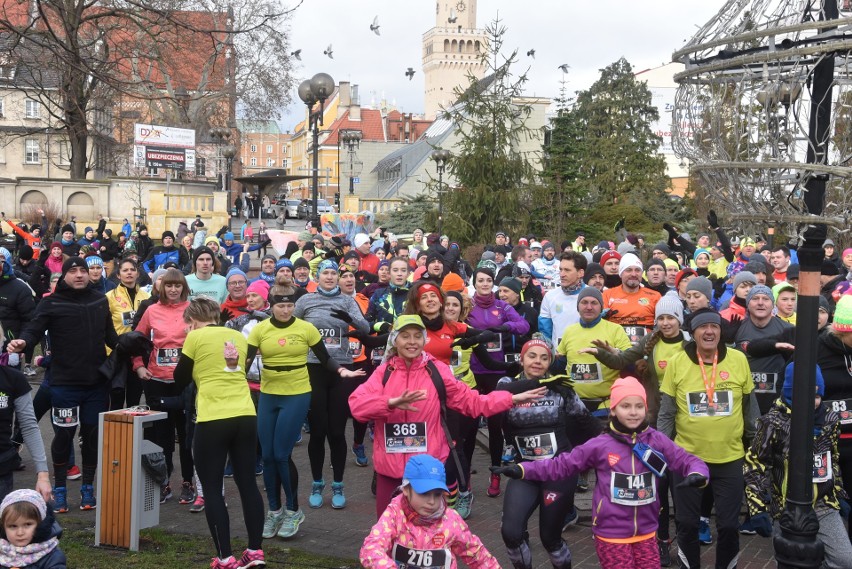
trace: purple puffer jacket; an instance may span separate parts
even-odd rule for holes
[[[549,460],[523,462],[524,479],[539,481],[563,479],[591,468],[595,469],[597,480],[593,496],[593,533],[604,538],[621,539],[651,534],[657,531],[659,512],[659,494],[655,502],[638,507],[612,503],[610,486],[613,472],[633,475],[650,472],[648,468],[633,454],[632,447],[635,441],[641,441],[665,456],[669,469],[684,476],[695,472],[709,478],[708,468],[703,461],[682,449],[660,432],[649,427],[633,437],[612,431],[604,433],[575,448],[569,453],[563,453]],[[660,488],[654,476],[655,490]]]
[[[467,321],[469,325],[481,330],[485,330],[492,327],[506,325],[510,334],[523,335],[528,333],[530,328],[529,322],[519,315],[515,309],[501,300],[494,298],[493,303],[487,307],[478,306],[475,302]],[[495,372],[487,369],[481,365],[476,356],[471,355],[471,369],[474,374],[494,374]],[[502,362],[504,361],[504,350],[490,352],[492,359]]]

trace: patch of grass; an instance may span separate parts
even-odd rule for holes
[[[60,544],[68,559],[68,568],[93,569],[171,569],[208,568],[213,554],[211,537],[168,532],[155,528],[143,530],[140,535],[140,552],[131,552],[121,549],[94,546],[94,528],[80,520],[68,517],[63,519],[64,532]],[[353,569],[359,567],[358,561],[310,554],[299,550],[277,546],[272,540],[265,540],[264,547],[268,566],[321,569]],[[234,553],[238,555],[246,544],[234,541]]]

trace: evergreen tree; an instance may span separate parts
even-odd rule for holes
[[[381,214],[376,218],[376,224],[395,234],[404,234],[413,233],[416,228],[422,228],[428,232],[437,226],[437,207],[433,197],[425,193],[410,197],[403,197],[403,203],[398,210]]]
[[[447,194],[444,207],[445,225],[459,241],[466,244],[488,242],[497,230],[506,230],[515,233],[526,228],[529,213],[526,208],[530,187],[535,175],[531,159],[518,151],[519,144],[526,138],[536,134],[524,124],[532,109],[518,100],[523,94],[523,87],[527,80],[525,72],[517,77],[512,74],[512,67],[517,61],[517,49],[506,58],[501,52],[506,28],[497,19],[486,28],[488,38],[480,59],[489,73],[479,81],[473,74],[468,75],[469,85],[466,89],[455,89],[457,103],[445,111],[445,116],[456,124],[458,137],[454,150],[455,155],[448,168],[458,185]]]

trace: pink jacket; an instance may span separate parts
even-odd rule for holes
[[[388,569],[397,567],[391,556],[395,543],[409,548],[422,550],[449,549],[452,553],[451,568],[457,568],[456,557],[461,558],[471,569],[499,569],[500,565],[485,547],[477,536],[471,533],[467,525],[453,508],[446,508],[444,515],[428,525],[424,524],[410,507],[404,495],[399,495],[394,498],[366,538],[360,552],[360,563],[367,569],[379,568]]]
[[[444,463],[449,455],[449,447],[440,422],[440,401],[426,365],[426,361],[433,361],[443,378],[447,396],[447,407],[469,417],[490,416],[512,408],[512,395],[507,391],[495,391],[488,395],[480,395],[454,377],[448,366],[424,352],[421,358],[417,359],[408,367],[402,358],[395,356],[375,370],[368,380],[357,388],[348,399],[353,418],[363,422],[375,420],[374,465],[376,472],[392,478],[402,478],[407,458],[413,455],[404,453],[390,454],[385,452],[384,428],[386,423],[426,422],[427,452]],[[388,408],[389,399],[400,396],[406,390],[427,390],[427,399],[412,404],[418,411],[406,411]],[[389,365],[393,370],[386,385],[382,386],[385,370]]]
[[[169,382],[173,381],[173,373],[183,345],[186,338],[186,325],[183,320],[183,314],[190,302],[185,301],[177,304],[165,304],[158,302],[151,305],[144,313],[139,324],[135,330],[149,337],[154,345],[150,359],[146,364],[141,357],[133,357],[133,371],[145,366],[155,378]]]

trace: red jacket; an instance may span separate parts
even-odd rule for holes
[[[374,464],[376,472],[390,478],[402,478],[407,460],[412,453],[386,453],[384,436],[386,423],[426,423],[427,453],[444,463],[449,455],[449,447],[440,422],[440,400],[426,364],[432,360],[443,378],[447,396],[447,407],[469,417],[490,416],[512,408],[512,395],[507,391],[495,391],[488,395],[480,395],[454,377],[448,366],[424,352],[421,357],[412,362],[409,368],[401,357],[395,356],[377,368],[366,382],[359,386],[349,398],[351,413],[356,420],[364,422],[374,419],[377,436],[374,441]],[[406,390],[427,390],[427,399],[412,404],[418,411],[406,411],[388,408],[389,399],[400,396]],[[387,383],[383,385],[385,370],[389,365],[393,370]]]
[[[369,253],[365,255],[356,250],[357,254],[359,255],[360,261],[360,270],[368,272],[372,274],[377,274],[380,261],[376,255],[372,253]]]
[[[151,305],[144,313],[139,324],[135,330],[149,336],[154,344],[149,361],[145,363],[141,357],[133,357],[133,371],[141,367],[146,367],[154,378],[167,382],[173,382],[173,374],[186,337],[186,325],[183,320],[183,314],[190,302],[185,301],[175,304],[165,304],[158,302]]]

